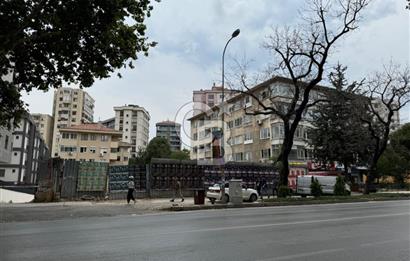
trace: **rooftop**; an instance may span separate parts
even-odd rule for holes
[[[94,132],[98,132],[116,134],[122,134],[122,132],[113,130],[113,129],[108,128],[99,123],[85,123],[87,124],[74,125],[70,127],[60,128],[60,132],[63,131],[79,131]]]
[[[168,121],[164,121],[156,123],[156,125],[172,125],[178,126],[182,125],[176,122],[167,120]]]

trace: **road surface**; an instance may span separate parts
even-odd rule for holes
[[[167,260],[258,260],[262,261],[277,260],[397,260],[410,261],[410,201],[391,201],[326,205],[214,210],[107,217],[95,217],[49,221],[1,223],[0,246],[0,260],[6,260]]]

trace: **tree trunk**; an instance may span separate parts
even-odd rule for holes
[[[280,179],[280,185],[287,186],[288,186],[288,177],[290,169],[289,168],[289,155],[290,155],[293,144],[293,140],[294,130],[289,126],[289,122],[284,121],[284,139],[281,152],[279,161],[281,162]]]

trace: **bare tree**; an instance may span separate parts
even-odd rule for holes
[[[370,190],[377,173],[376,172],[377,163],[385,150],[387,146],[392,126],[396,117],[398,117],[398,112],[405,106],[410,103],[410,72],[409,68],[402,69],[397,65],[390,64],[389,66],[385,66],[383,72],[376,72],[367,84],[367,93],[370,99],[367,106],[369,111],[368,117],[362,117],[362,119],[366,124],[370,133],[374,143],[374,147],[370,163],[369,164],[369,174],[366,182],[365,193],[369,193]]]
[[[281,184],[286,186],[288,181],[289,167],[288,159],[292,148],[295,133],[305,110],[321,101],[320,99],[312,100],[310,96],[311,91],[322,81],[327,61],[337,42],[341,40],[348,33],[357,29],[360,15],[370,0],[339,0],[335,1],[317,0],[309,0],[307,9],[302,14],[303,24],[294,29],[288,27],[280,29],[276,28],[264,44],[264,48],[268,49],[274,56],[274,62],[267,67],[271,75],[281,75],[290,79],[290,95],[288,99],[279,103],[276,97],[270,91],[268,99],[259,96],[252,91],[247,81],[246,73],[240,76],[240,86],[238,92],[250,95],[258,104],[257,108],[245,110],[248,115],[274,115],[280,118],[284,124],[284,138],[279,155],[276,161],[281,163],[280,172]]]

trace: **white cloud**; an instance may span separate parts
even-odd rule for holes
[[[297,0],[282,1],[260,0],[251,1],[239,0],[220,1],[216,0],[205,1],[183,0],[171,1],[167,0],[156,4],[151,18],[148,19],[148,35],[151,39],[159,42],[158,46],[152,50],[149,57],[139,59],[134,70],[121,71],[123,78],[119,79],[115,76],[109,79],[96,81],[95,85],[87,90],[96,100],[95,120],[113,117],[113,106],[133,103],[144,107],[151,113],[150,132],[151,139],[155,134],[155,123],[162,120],[173,119],[180,106],[192,100],[192,91],[196,89],[209,88],[213,82],[220,82],[221,53],[225,43],[234,29],[241,28],[241,35],[231,43],[227,52],[227,67],[232,60],[232,57],[241,57],[245,52],[247,57],[257,61],[257,67],[269,61],[264,51],[259,48],[271,26],[283,26],[298,21],[297,9],[302,7],[303,1]],[[341,45],[331,62],[339,60],[349,67],[351,79],[358,79],[372,71],[379,69],[382,62],[392,59],[402,63],[409,63],[409,14],[400,1],[386,0],[376,0],[369,9],[368,16],[363,22],[360,31],[351,34]],[[28,96],[24,94],[24,100],[29,103],[31,112],[52,113],[52,92],[45,93],[34,91]],[[408,106],[407,113],[410,122],[410,110]]]

